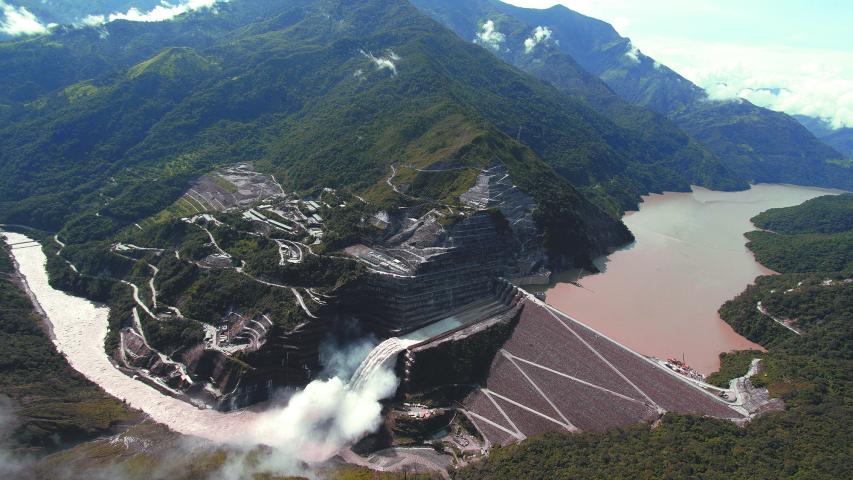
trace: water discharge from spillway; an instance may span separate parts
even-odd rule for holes
[[[113,363],[103,347],[108,330],[109,309],[55,289],[49,283],[46,268],[47,256],[33,239],[17,233],[2,232],[8,243],[23,245],[13,249],[12,254],[34,297],[43,309],[55,336],[54,343],[73,368],[101,387],[109,394],[146,413],[151,419],[180,433],[204,438],[238,447],[265,444],[272,447],[278,464],[269,466],[276,472],[290,472],[291,461],[320,462],[332,457],[341,449],[378,428],[382,421],[380,401],[393,395],[398,384],[392,364],[404,348],[418,342],[411,340],[389,339],[375,347],[362,361],[355,374],[315,380],[303,389],[294,393],[284,405],[270,404],[227,413],[209,409],[201,409],[164,393],[121,372]]]
[[[414,340],[406,340],[395,337],[392,337],[384,341],[374,348],[362,362],[352,376],[349,382],[349,388],[353,391],[359,392],[364,389],[365,385],[369,383],[371,378],[378,372],[389,368],[393,369],[393,364],[396,360],[399,353],[408,347],[418,342]]]

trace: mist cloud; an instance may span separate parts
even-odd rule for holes
[[[629,39],[628,44],[628,50],[624,53],[625,57],[629,58],[633,62],[639,64],[641,60],[640,59],[640,51]],[[656,68],[660,68],[657,65]]]
[[[272,409],[264,413],[251,429],[248,437],[249,443],[260,443],[275,449],[277,461],[297,465],[302,462],[314,463],[327,460],[347,445],[376,430],[382,422],[380,401],[394,394],[399,382],[391,366],[382,368],[369,378],[366,384],[357,389],[349,385],[349,381],[360,365],[378,343],[375,337],[369,336],[353,342],[342,344],[333,340],[325,341],[320,347],[320,358],[324,368],[321,378],[312,382],[302,390],[294,393],[283,408]]]
[[[766,46],[753,46],[730,43],[711,43],[691,41],[686,39],[656,38],[644,42],[644,51],[675,70],[707,91],[711,100],[745,99],[760,106],[792,114],[798,114],[821,118],[829,121],[833,127],[853,126],[853,52],[837,50]]]
[[[397,70],[395,62],[400,60],[401,58],[391,50],[387,51],[386,55],[379,57],[374,56],[372,52],[367,52],[360,49],[360,53],[371,61],[376,66],[377,70],[388,69],[395,77],[397,74]]]
[[[47,33],[49,30],[49,25],[42,24],[35,15],[23,6],[18,7],[6,3],[0,0],[0,7],[3,17],[0,21],[0,32],[11,36],[30,35]]]
[[[531,36],[525,39],[524,43],[525,53],[532,53],[536,46],[550,39],[552,35],[552,31],[549,27],[537,26],[534,30]]]
[[[498,51],[505,40],[505,35],[497,30],[493,20],[487,20],[481,27],[479,32],[477,32],[474,42],[494,50]]]
[[[26,461],[19,456],[7,450],[6,446],[10,439],[16,424],[13,406],[11,400],[4,396],[0,396],[0,478],[17,478],[26,466]]]
[[[228,0],[184,0],[177,3],[173,3],[163,0],[161,4],[148,11],[142,11],[135,7],[131,8],[126,12],[116,12],[105,15],[90,15],[83,18],[79,23],[81,26],[94,26],[118,20],[124,20],[138,22],[157,22],[170,20],[178,16],[188,12],[203,9],[209,9],[215,7],[216,3],[230,1]]]

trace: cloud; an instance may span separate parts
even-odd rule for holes
[[[356,390],[350,389],[346,381],[337,376],[326,380],[316,380],[292,396],[284,408],[266,412],[249,433],[249,439],[272,447],[278,454],[299,461],[312,463],[325,461],[335,455],[341,448],[376,430],[382,423],[380,400],[389,397],[396,391],[398,380],[391,369],[384,369],[371,376],[364,388]]]
[[[246,445],[262,444],[272,448],[276,454],[267,460],[278,465],[266,465],[262,468],[284,473],[300,464],[322,462],[332,457],[347,445],[376,430],[382,423],[382,406],[380,401],[394,394],[399,382],[394,372],[395,350],[386,348],[390,343],[382,343],[377,355],[371,356],[378,341],[372,336],[347,344],[324,342],[319,349],[325,377],[311,382],[303,390],[295,392],[287,401],[284,407],[265,412],[247,433]],[[364,382],[353,379],[354,373]]]
[[[17,7],[8,4],[0,0],[0,10],[3,14],[3,18],[0,22],[0,32],[11,36],[30,35],[47,33],[49,30],[49,26],[41,23],[37,17],[23,6]]]
[[[534,30],[531,36],[525,39],[524,43],[525,53],[531,53],[538,44],[545,42],[550,39],[552,35],[552,31],[549,27],[537,26]]]
[[[477,32],[474,42],[494,50],[499,50],[506,37],[504,34],[496,30],[495,24],[493,20],[487,20],[481,27],[479,32]]]
[[[653,53],[657,60],[672,68],[707,91],[712,100],[746,99],[755,104],[778,111],[821,118],[830,122],[833,127],[853,126],[853,52],[837,50],[775,46],[750,46],[732,43],[710,43],[668,38],[656,38],[644,44],[644,51]]]
[[[397,54],[390,50],[388,50],[385,56],[379,57],[374,56],[371,51],[370,53],[360,49],[360,53],[373,62],[377,69],[378,70],[386,69],[392,72],[392,75],[397,75],[397,68],[395,62],[401,59]]]
[[[27,466],[27,460],[16,454],[8,451],[3,448],[10,438],[16,426],[16,419],[14,413],[14,409],[11,400],[4,396],[0,396],[0,478],[17,478]]]
[[[161,4],[148,11],[142,11],[135,7],[130,8],[127,12],[116,12],[105,15],[89,15],[80,20],[77,25],[80,26],[95,26],[110,22],[117,20],[124,20],[138,22],[157,22],[170,20],[178,16],[191,11],[214,8],[216,3],[230,1],[228,0],[183,0],[178,3],[173,3],[163,0]]]
[[[628,58],[635,63],[639,64],[641,61],[640,56],[641,52],[629,39],[627,44],[628,48],[624,55]],[[658,68],[660,67],[655,67]]]

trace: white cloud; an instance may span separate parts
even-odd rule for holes
[[[216,3],[230,1],[228,0],[183,0],[177,3],[173,3],[163,0],[161,4],[148,11],[142,11],[135,7],[131,8],[126,12],[116,12],[105,15],[89,15],[83,18],[78,24],[80,26],[95,26],[117,20],[123,20],[139,22],[157,22],[169,20],[188,12],[203,9],[209,9],[215,7]]]
[[[0,32],[12,36],[40,34],[47,33],[49,25],[42,24],[35,15],[23,6],[19,7],[5,3],[4,1],[0,0],[0,10],[3,14],[3,18],[0,22]]]
[[[487,20],[481,27],[480,31],[477,33],[475,42],[497,51],[505,40],[505,35],[497,30],[493,20]]]
[[[397,54],[390,50],[388,50],[385,56],[379,57],[374,56],[371,52],[367,52],[363,50],[359,52],[376,65],[377,70],[381,70],[386,69],[392,72],[392,75],[397,75],[397,70],[395,62],[401,59]]]
[[[293,464],[293,460],[312,463],[325,461],[345,446],[376,430],[382,422],[380,401],[394,394],[399,382],[394,372],[394,362],[397,357],[397,350],[378,348],[377,352],[387,352],[371,357],[377,340],[373,337],[367,337],[347,345],[325,342],[320,346],[320,356],[326,378],[315,380],[289,398],[285,407],[267,410],[246,433],[247,445],[264,444],[274,448],[276,461],[280,463],[287,458],[285,465]],[[353,380],[354,373],[362,382]]]
[[[531,53],[535,47],[541,43],[545,42],[550,39],[552,35],[552,31],[549,27],[537,26],[534,30],[531,36],[525,39],[524,43],[525,53]]]
[[[101,25],[107,22],[107,18],[103,15],[88,15],[77,23],[78,26],[88,26],[92,27]]]
[[[19,478],[29,459],[22,458],[20,454],[7,451],[0,447],[0,478]],[[11,436],[17,424],[17,420],[14,413],[14,408],[11,400],[0,394],[0,446],[4,445]]]
[[[707,91],[710,98],[718,100],[742,98],[761,106],[782,112],[818,117],[828,120],[834,127],[853,126],[853,52],[836,50],[771,46],[749,46],[731,43],[710,43],[668,38],[657,38],[644,44],[645,51],[651,51],[660,62],[672,68]]]
[[[640,50],[628,39],[628,49],[624,55],[628,58],[635,63],[640,63]]]

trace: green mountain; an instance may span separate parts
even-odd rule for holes
[[[273,4],[257,0],[223,3],[216,14],[200,10],[171,22],[149,24],[118,21],[99,28],[65,29],[48,36],[1,45],[0,54],[5,108],[0,119],[0,206],[0,221],[57,230],[68,224],[65,234],[76,242],[103,238],[166,207],[185,190],[189,180],[218,166],[249,160],[298,191],[311,192],[327,186],[367,195],[380,204],[400,201],[384,183],[395,163],[424,167],[451,163],[480,168],[499,161],[509,169],[514,181],[537,200],[545,218],[591,239],[600,248],[629,239],[626,229],[585,199],[566,179],[592,192],[599,188],[602,205],[622,205],[619,195],[634,199],[643,186],[632,183],[632,166],[643,161],[635,153],[635,138],[584,104],[494,58],[480,48],[463,41],[401,0],[377,0],[346,6],[343,2],[295,0]],[[450,176],[433,189],[436,201],[473,185],[474,177]],[[619,180],[626,184],[611,195],[603,185]]]
[[[791,273],[853,271],[853,193],[837,196],[826,196],[813,199],[795,207],[768,210],[753,218],[753,224],[765,230],[747,233],[747,238],[751,241],[747,246],[756,253],[756,257],[761,263],[778,272]]]
[[[705,146],[728,168],[744,179],[756,182],[782,182],[850,189],[853,184],[853,172],[838,163],[842,155],[822,143],[789,116],[758,107],[746,101],[717,102],[709,100],[703,90],[667,67],[644,55],[626,38],[622,37],[607,23],[577,13],[559,5],[545,10],[515,7],[496,0],[415,0],[420,7],[467,39],[477,39],[487,22],[492,21],[491,38],[504,38],[498,53],[528,70],[547,72],[549,80],[559,85],[561,78],[570,77],[576,87],[578,75],[567,74],[571,68],[558,73],[548,52],[560,52],[570,56],[582,67],[605,82],[618,95],[632,104],[642,106],[667,116],[686,132]],[[524,42],[528,37],[536,46],[528,51]],[[541,41],[535,43],[537,27]]]
[[[818,138],[825,143],[843,154],[848,158],[853,158],[853,128],[849,127],[833,128],[829,122],[822,119],[800,115],[793,116]]]
[[[713,154],[664,116],[645,108],[632,105],[619,97],[600,79],[588,72],[571,57],[546,39],[529,50],[523,46],[536,26],[504,10],[505,4],[488,0],[447,1],[443,0],[413,0],[412,3],[453,30],[464,39],[471,39],[505,61],[551,84],[563,93],[584,102],[622,128],[627,130],[638,147],[636,152],[654,160],[635,163],[637,170],[648,170],[651,164],[657,169],[647,175],[653,178],[643,179],[649,190],[684,190],[692,184],[723,190],[746,188],[746,183],[721,164]],[[490,21],[501,29],[490,36],[487,25]]]

